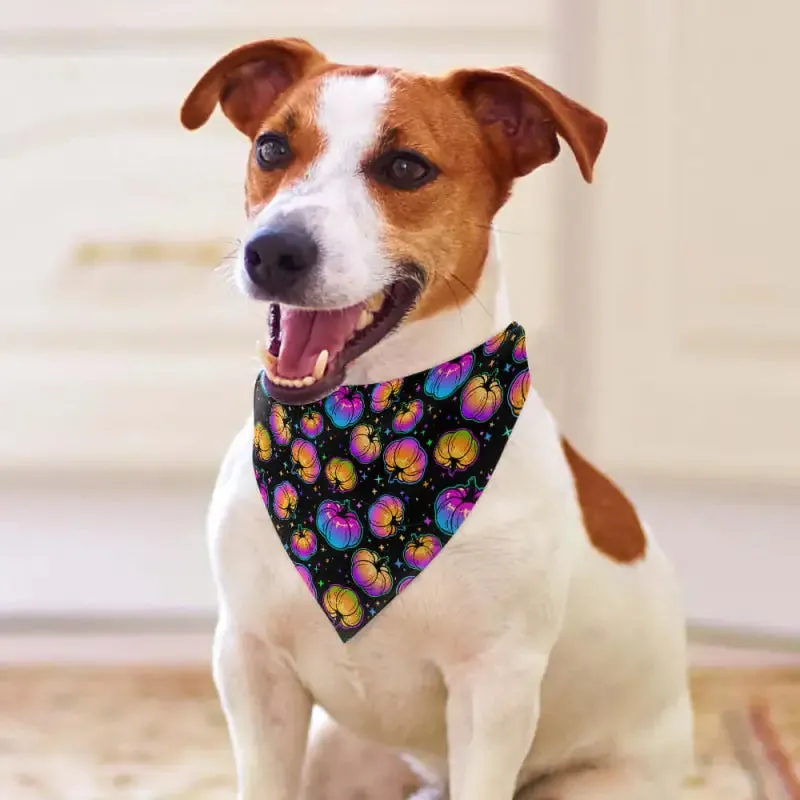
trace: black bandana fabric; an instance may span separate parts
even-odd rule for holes
[[[530,382],[524,329],[514,322],[503,331],[475,349],[424,372],[375,384],[342,386],[321,401],[299,407],[277,403],[268,395],[262,372],[255,384],[253,466],[261,495],[289,558],[343,641],[351,639],[439,555],[474,508],[491,477],[526,400]]]

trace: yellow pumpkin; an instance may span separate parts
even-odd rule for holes
[[[323,596],[322,607],[337,627],[351,629],[359,626],[363,617],[363,609],[356,594],[352,589],[337,584],[333,584],[326,589]]]
[[[479,451],[479,444],[473,434],[467,429],[458,429],[444,433],[437,443],[434,452],[434,460],[451,474],[460,471],[464,471],[477,461]]]
[[[371,463],[379,456],[382,446],[379,429],[375,426],[367,423],[363,423],[356,425],[351,431],[350,452],[360,463],[365,464]]]
[[[269,433],[265,427],[260,423],[255,426],[254,443],[258,459],[265,462],[271,458],[272,454],[272,445]]]
[[[356,469],[351,460],[338,457],[334,457],[326,464],[325,471],[325,475],[330,483],[333,490],[343,492],[351,491],[355,488],[357,481]]]

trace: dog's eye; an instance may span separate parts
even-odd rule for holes
[[[411,151],[396,151],[381,155],[373,166],[373,173],[377,179],[399,190],[411,191],[419,188],[435,179],[438,174],[437,168],[421,155]]]
[[[255,146],[255,157],[260,168],[267,171],[280,169],[286,166],[292,159],[293,155],[288,140],[284,135],[275,133],[265,133],[258,137]]]

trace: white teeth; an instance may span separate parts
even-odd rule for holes
[[[365,328],[371,324],[373,320],[373,316],[372,312],[365,308],[361,310],[361,311],[356,327],[357,330],[361,330]]]
[[[268,348],[259,340],[257,343],[257,355],[261,364],[267,371],[274,370],[277,363],[277,358],[269,352]]]
[[[302,379],[302,385],[304,386],[308,386],[312,385],[315,381],[315,378],[312,376],[308,376]]]
[[[314,380],[319,380],[323,377],[327,364],[329,354],[327,350],[322,350],[318,356],[318,357],[312,372],[312,376]]]

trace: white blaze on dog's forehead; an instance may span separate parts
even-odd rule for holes
[[[322,138],[321,150],[302,178],[278,193],[253,221],[254,229],[265,227],[290,216],[307,227],[318,243],[322,258],[305,301],[329,307],[341,307],[360,302],[384,288],[392,279],[392,266],[384,256],[381,245],[384,221],[381,211],[371,194],[368,177],[364,173],[362,165],[380,138],[385,109],[391,97],[390,81],[379,73],[367,76],[333,74],[323,78],[317,94],[313,120]]]
[[[325,142],[323,152],[315,167],[315,174],[319,176],[345,170],[357,173],[366,154],[375,143],[379,135],[382,115],[390,96],[389,82],[385,76],[375,74],[370,76],[332,75],[325,80],[321,88],[317,107],[316,122]]]

